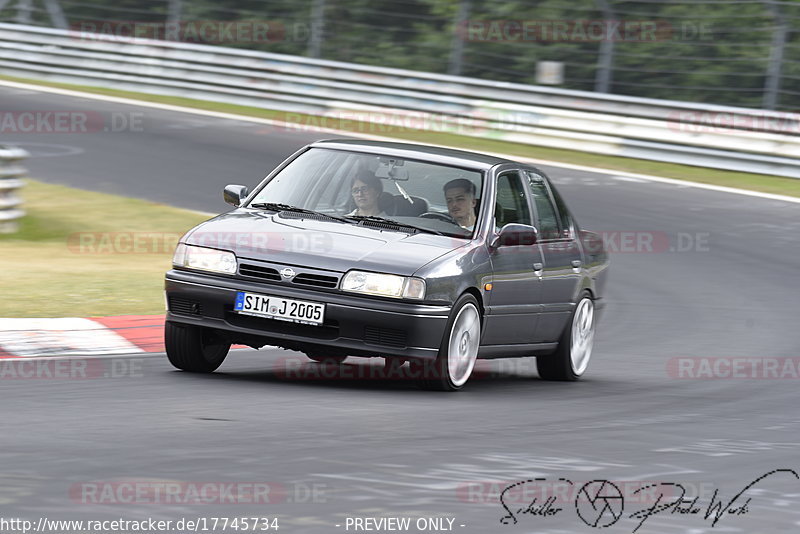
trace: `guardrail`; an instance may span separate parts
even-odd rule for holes
[[[126,40],[119,37],[11,24],[0,24],[0,72],[17,76],[240,104],[295,113],[305,113],[346,120],[357,120],[375,124],[374,134],[389,134],[392,127],[415,127],[527,144],[722,169],[800,178],[800,115],[750,109],[609,95],[367,66],[246,50],[164,41]]]
[[[26,170],[19,165],[19,161],[28,157],[28,152],[18,148],[0,145],[0,233],[15,233],[18,229],[18,220],[26,214],[21,207],[22,201],[16,192],[25,185],[22,177],[26,174]]]

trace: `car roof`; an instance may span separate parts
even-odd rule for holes
[[[349,139],[331,139],[315,142],[309,146],[313,147],[346,150],[392,156],[405,159],[418,159],[434,163],[485,170],[497,165],[509,163],[520,164],[511,160],[485,154],[430,145]]]

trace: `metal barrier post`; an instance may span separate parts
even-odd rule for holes
[[[784,59],[784,52],[787,40],[787,35],[789,31],[787,21],[779,4],[772,0],[766,0],[766,5],[772,15],[774,23],[772,42],[769,61],[766,74],[763,101],[762,105],[765,109],[774,110],[778,105],[780,89],[782,70]]]
[[[22,200],[16,193],[24,184],[22,177],[26,174],[26,170],[17,163],[28,156],[27,152],[18,148],[0,145],[0,233],[15,233],[19,227],[18,220],[26,214],[21,208]]]

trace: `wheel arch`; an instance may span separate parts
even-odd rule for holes
[[[485,311],[485,308],[482,295],[479,290],[475,287],[470,286],[465,289],[458,298],[466,294],[472,295],[476,300],[478,304],[481,320],[481,324],[483,327]]]
[[[577,286],[576,291],[573,298],[573,301],[576,305],[581,294],[585,291],[589,293],[592,300],[597,300],[597,291],[593,279],[587,276],[584,276],[581,281],[581,283]]]

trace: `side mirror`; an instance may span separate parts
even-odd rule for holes
[[[506,225],[501,229],[499,234],[495,236],[490,246],[495,249],[502,246],[524,246],[536,244],[538,237],[538,232],[536,228],[532,226],[523,224],[511,223]]]
[[[241,205],[242,201],[248,196],[249,192],[247,186],[237,185],[226,185],[223,191],[223,195],[225,202],[237,207]]]

